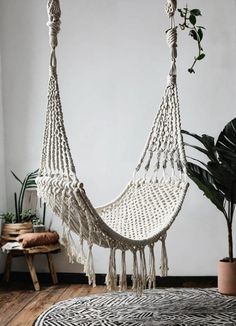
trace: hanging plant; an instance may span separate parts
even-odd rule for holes
[[[200,61],[205,58],[205,53],[203,52],[202,41],[204,34],[205,27],[201,26],[200,26],[196,23],[200,15],[201,17],[201,11],[198,9],[188,9],[187,4],[186,7],[182,9],[177,9],[180,14],[181,18],[183,18],[183,23],[179,25],[182,31],[183,30],[189,30],[189,36],[194,39],[193,40],[197,42],[198,52],[196,56],[194,56],[194,58],[193,62],[191,66],[188,70],[189,73],[195,73],[195,72],[194,68],[197,62]]]

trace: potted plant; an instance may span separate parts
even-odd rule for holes
[[[207,198],[221,211],[225,219],[228,233],[228,256],[220,261],[218,267],[218,291],[224,294],[236,295],[236,260],[233,254],[233,240],[232,227],[234,214],[236,203],[236,117],[226,125],[216,141],[211,136],[204,134],[200,136],[186,131],[182,131],[183,134],[191,136],[200,142],[204,147],[200,146],[185,144],[199,151],[207,157],[207,162],[203,162],[195,158],[191,158],[192,161],[187,162],[187,170],[189,176],[204,193]],[[198,162],[199,164],[192,162],[194,161]]]
[[[23,207],[25,195],[27,190],[32,189],[38,188],[37,187],[35,180],[37,176],[38,170],[28,174],[22,182],[16,175],[11,171],[13,175],[21,185],[20,193],[18,200],[16,192],[14,194],[15,214],[11,213],[7,213],[4,215],[5,221],[3,228],[3,239],[9,241],[14,240],[19,234],[31,232],[33,231],[32,219],[36,214],[32,214],[31,210],[24,210]]]

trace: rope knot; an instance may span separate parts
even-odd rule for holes
[[[167,78],[167,85],[169,86],[176,85],[176,75],[171,75],[169,74]]]
[[[168,43],[169,48],[176,48],[177,46],[177,25],[176,27],[168,29],[166,33],[167,45]]]
[[[49,0],[48,3],[47,9],[49,20],[49,21],[47,24],[48,28],[49,26],[49,30],[50,46],[53,48],[51,49],[55,49],[58,43],[57,38],[57,36],[60,30],[60,28],[61,20],[60,22],[61,12],[60,7],[59,0]]]
[[[169,17],[170,18],[174,16],[177,6],[177,0],[167,0],[166,9],[165,7],[166,11],[166,12]]]

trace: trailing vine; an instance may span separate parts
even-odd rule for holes
[[[201,17],[201,11],[198,9],[188,9],[187,4],[186,7],[182,9],[177,9],[180,14],[181,18],[183,18],[183,23],[179,25],[182,30],[186,30],[185,29],[189,30],[189,34],[197,43],[198,48],[198,52],[196,56],[194,56],[194,58],[193,62],[191,66],[188,70],[189,73],[195,73],[195,72],[194,68],[197,62],[205,58],[205,54],[203,51],[202,44],[201,44],[203,37],[203,30],[205,30],[205,27],[197,25],[197,20],[200,15]]]

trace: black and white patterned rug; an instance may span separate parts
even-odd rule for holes
[[[118,326],[123,326],[180,325],[196,325],[194,326],[223,325],[227,326],[236,325],[236,297],[224,296],[220,294],[214,289],[183,289],[169,288],[165,289],[145,290],[143,296],[137,296],[130,292],[118,293],[112,293],[100,295],[95,295],[87,297],[81,297],[57,303],[42,314],[35,322],[35,326]]]

